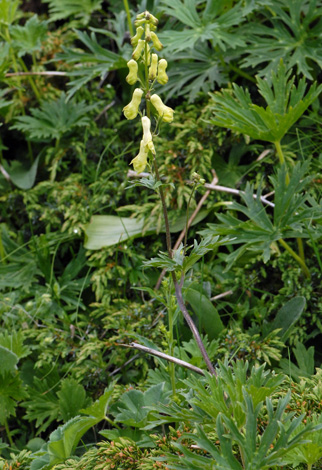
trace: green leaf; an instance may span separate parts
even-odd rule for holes
[[[31,352],[29,347],[23,344],[24,342],[24,336],[23,331],[17,330],[9,334],[8,332],[4,332],[0,334],[0,346],[6,348],[10,351],[17,356],[17,360],[24,357],[28,356]]]
[[[8,26],[14,22],[20,14],[19,10],[18,9],[20,2],[20,0],[0,0],[0,26],[1,24],[7,26]]]
[[[0,423],[3,425],[8,417],[15,416],[15,410],[17,403],[17,401],[21,401],[22,399],[26,398],[27,394],[26,390],[25,390],[21,380],[17,374],[7,373],[4,372],[0,374]]]
[[[16,119],[16,123],[10,128],[19,130],[27,134],[30,139],[59,139],[76,128],[89,126],[91,122],[88,114],[98,105],[85,105],[85,100],[78,103],[71,101],[66,102],[66,97],[63,92],[57,101],[49,101],[43,102],[40,108],[30,108],[31,116],[21,116]]]
[[[266,76],[277,67],[280,60],[282,58],[288,70],[295,66],[298,75],[302,74],[311,81],[322,66],[322,54],[319,46],[322,29],[322,8],[320,3],[315,0],[294,0],[288,3],[281,0],[274,0],[269,7],[261,10],[261,22],[249,22],[241,32],[247,34],[247,46],[243,49],[244,57],[242,61],[242,67],[257,67],[261,76]]]
[[[59,406],[61,415],[64,422],[66,422],[77,415],[84,406],[88,400],[86,396],[86,392],[83,386],[73,379],[64,379],[61,384],[61,388],[57,395],[59,399]]]
[[[272,72],[271,84],[257,76],[257,83],[258,91],[266,101],[268,106],[265,108],[254,104],[251,99],[249,92],[233,83],[233,90],[226,90],[212,94],[211,97],[214,104],[212,108],[215,116],[211,123],[218,126],[228,128],[256,139],[274,143],[280,141],[288,131],[298,120],[306,110],[320,94],[322,90],[322,85],[312,84],[305,96],[305,90],[306,86],[305,79],[300,80],[297,86],[294,83],[294,77],[290,79],[290,72],[287,73],[284,63],[281,60],[276,73]]]
[[[48,452],[50,459],[50,465],[53,466],[65,460],[72,455],[75,450],[77,445],[82,437],[89,429],[101,420],[92,416],[88,417],[82,417],[78,416],[73,418],[64,425],[56,429],[50,436],[48,444]]]
[[[93,12],[100,9],[102,5],[103,0],[44,0],[44,3],[49,3],[49,12],[51,21],[55,21],[65,19],[67,19],[71,16],[75,16],[76,18],[80,18],[83,25],[86,25],[89,21]]]
[[[138,390],[131,390],[124,393],[114,407],[116,411],[113,411],[113,415],[115,416],[115,420],[128,426],[132,426],[136,428],[141,428],[146,425],[148,416],[150,412],[149,408],[159,403],[167,404],[169,392],[165,392],[165,383],[161,383],[151,387],[146,391],[144,393]]]
[[[112,397],[114,386],[116,382],[112,382],[105,390],[103,394],[92,405],[84,409],[80,410],[81,413],[89,415],[94,417],[100,420],[103,420],[106,416],[108,407],[112,398]]]
[[[217,338],[224,329],[224,324],[223,324],[218,312],[207,296],[190,286],[184,293],[184,296],[191,306],[194,312],[198,316],[200,326],[208,336],[210,340]]]
[[[0,375],[7,373],[14,373],[16,368],[16,364],[18,363],[18,356],[13,352],[7,348],[1,345],[1,341],[0,343],[0,362],[1,364]]]
[[[7,170],[11,180],[18,188],[25,190],[32,188],[35,182],[38,167],[39,159],[38,155],[32,164],[30,168],[26,168],[25,164],[15,160],[12,161],[10,166]]]
[[[275,318],[269,325],[266,332],[265,336],[270,332],[277,329],[281,329],[280,330],[279,334],[283,343],[288,338],[294,325],[298,320],[302,314],[306,305],[306,299],[301,296],[297,296],[287,302],[277,313]]]
[[[115,216],[102,216],[98,215],[92,217],[91,221],[85,228],[85,241],[84,245],[86,249],[97,250],[105,246],[111,246],[125,241],[129,239],[144,235],[148,235],[156,232],[157,226],[156,222],[148,232],[144,232],[144,221],[133,218],[126,218]],[[170,226],[170,230],[172,233],[176,233],[184,228],[186,223],[186,216],[180,216],[182,217],[177,217],[175,223]],[[192,225],[196,224],[207,215],[208,211],[201,211],[194,220]],[[160,231],[165,232],[164,228]]]
[[[34,15],[29,19],[28,19],[24,26],[16,25],[10,27],[9,29],[11,36],[13,40],[13,44],[18,50],[18,56],[21,57],[26,54],[31,54],[35,52],[40,50],[42,46],[42,42],[46,39],[47,35],[47,21],[39,21],[38,16]]]

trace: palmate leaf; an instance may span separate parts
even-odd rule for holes
[[[17,401],[20,401],[28,396],[27,392],[26,392],[21,380],[17,374],[13,374],[8,372],[6,373],[0,374],[0,423],[3,425],[6,419],[11,416],[15,416],[15,410]]]
[[[300,80],[298,86],[294,85],[294,77],[290,78],[290,71],[286,73],[286,68],[282,60],[280,62],[277,71],[272,73],[271,83],[263,80],[257,76],[257,82],[258,90],[265,100],[267,104],[266,108],[253,104],[251,97],[248,91],[234,84],[233,85],[233,90],[225,90],[221,92],[217,92],[211,95],[214,106],[212,107],[215,117],[210,121],[215,125],[233,130],[249,136],[255,139],[271,142],[279,142],[287,132],[298,120],[306,110],[320,94],[322,90],[322,85],[318,86],[315,82],[305,95],[306,85],[304,78]]]
[[[13,44],[18,50],[18,56],[20,57],[28,53],[31,54],[41,49],[42,43],[45,39],[47,35],[47,21],[39,21],[38,16],[34,15],[26,22],[24,26],[16,25],[10,27],[9,29],[11,36],[13,40]]]
[[[217,53],[213,50],[206,46],[197,45],[196,47],[188,52],[183,52],[175,54],[172,58],[174,62],[169,70],[169,80],[167,85],[162,90],[167,93],[167,99],[172,96],[189,95],[189,102],[194,101],[200,91],[206,93],[215,89],[216,84],[220,86],[227,82],[227,76],[220,64]]]
[[[224,0],[218,0],[215,2],[208,0],[204,9],[200,15],[196,10],[196,0],[162,0],[162,10],[167,14],[175,18],[189,28],[178,31],[174,30],[168,30],[160,34],[160,38],[171,52],[177,52],[192,48],[199,42],[211,41],[214,47],[218,46],[221,50],[226,51],[227,48],[234,48],[238,46],[244,46],[245,42],[240,35],[234,33],[233,26],[240,24],[244,15],[244,11],[240,3],[227,11],[227,2]]]
[[[89,126],[91,122],[88,113],[94,109],[97,105],[86,105],[84,101],[78,103],[70,101],[66,102],[66,97],[63,92],[57,101],[51,101],[43,102],[40,108],[31,108],[31,116],[21,116],[16,119],[16,123],[10,128],[19,130],[27,134],[30,139],[61,139],[63,135],[68,133],[75,128]]]
[[[252,186],[247,184],[245,192],[242,196],[245,205],[234,202],[229,206],[229,210],[240,212],[247,217],[246,221],[238,219],[236,215],[226,214],[217,214],[218,218],[222,224],[208,224],[208,228],[200,232],[203,236],[212,235],[223,235],[231,237],[225,244],[238,244],[243,245],[226,257],[228,271],[236,260],[240,258],[245,252],[250,250],[262,254],[265,263],[271,258],[271,243],[282,238],[309,238],[310,236],[306,228],[310,221],[322,214],[319,204],[309,205],[309,196],[303,191],[311,178],[303,178],[309,167],[309,163],[302,164],[298,163],[293,169],[289,184],[286,188],[286,168],[282,167],[278,169],[277,176],[271,178],[274,186],[275,194],[274,216],[272,221],[260,198],[260,189],[255,200],[253,196],[254,190]],[[312,228],[312,237],[315,232]]]
[[[264,22],[247,24],[247,40],[248,46],[244,50],[246,56],[242,62],[242,67],[259,67],[260,76],[266,76],[278,66],[279,61],[282,57],[288,70],[295,66],[297,67],[297,72],[312,80],[313,63],[317,64],[317,73],[322,66],[321,38],[322,30],[322,6],[320,0],[293,0],[289,2],[282,0],[275,0],[269,7],[260,11],[264,16]]]
[[[75,77],[69,84],[70,89],[68,93],[68,99],[80,88],[89,81],[97,77],[103,78],[108,71],[123,68],[125,68],[127,61],[120,55],[100,46],[97,41],[95,32],[92,32],[90,36],[82,31],[76,30],[77,38],[90,52],[87,52],[65,48],[63,48],[64,52],[60,54],[58,54],[56,60],[63,60],[68,64],[72,65],[77,64],[73,71],[69,73],[69,77]],[[105,35],[109,35],[107,31]]]
[[[103,0],[44,0],[44,3],[48,3],[49,7],[50,21],[54,21],[64,19],[68,19],[72,16],[75,16],[76,18],[80,18],[81,22],[85,25],[89,22],[91,15],[94,11],[98,10],[102,7]]]

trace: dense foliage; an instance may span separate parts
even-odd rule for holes
[[[320,468],[322,456],[321,380],[322,288],[322,236],[321,65],[322,0],[151,0],[114,2],[106,0],[0,0],[0,469],[46,470],[81,469],[225,469]],[[135,93],[143,100],[134,110]],[[191,317],[199,333],[188,327]],[[164,219],[166,206],[170,227]],[[210,367],[200,346],[202,341]]]

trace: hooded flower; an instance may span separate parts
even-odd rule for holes
[[[151,32],[150,35],[151,39],[153,43],[153,45],[157,51],[161,51],[163,47],[163,46],[155,32]]]
[[[130,120],[135,119],[138,113],[141,100],[144,91],[139,88],[136,88],[133,93],[132,99],[128,105],[127,105],[123,108],[123,112],[126,118]]]
[[[132,59],[131,60],[127,62],[128,67],[129,69],[129,73],[126,78],[126,81],[131,85],[135,84],[138,79],[138,65],[136,61]]]
[[[156,154],[152,139],[152,135],[150,130],[151,124],[150,120],[147,116],[143,116],[141,120],[142,120],[143,134],[143,142],[144,144],[152,153],[154,155]]]
[[[161,85],[165,85],[168,81],[168,77],[166,73],[167,63],[168,62],[164,59],[161,59],[158,64],[158,69],[157,80]]]
[[[157,74],[158,60],[158,55],[153,53],[152,55],[151,64],[149,68],[149,78],[150,80],[154,80],[156,78]]]
[[[136,31],[136,35],[132,37],[131,42],[131,43],[133,47],[137,46],[138,42],[142,35],[144,31],[144,28],[141,26],[139,26]]]
[[[163,103],[161,99],[157,94],[153,94],[151,97],[151,102],[156,109],[159,115],[162,119],[165,122],[169,122],[169,123],[173,121],[173,118],[174,110]]]
[[[140,57],[143,50],[144,49],[145,41],[141,39],[139,39],[137,45],[132,54],[132,58],[137,61]]]
[[[131,162],[133,165],[134,170],[138,173],[139,173],[143,172],[147,164],[148,150],[148,149],[143,140],[141,140],[139,153]]]

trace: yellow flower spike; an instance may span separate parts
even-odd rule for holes
[[[163,103],[161,99],[157,94],[153,94],[150,99],[153,105],[164,122],[168,122],[169,123],[173,121],[173,118],[174,110]]]
[[[126,78],[126,81],[131,85],[135,84],[138,79],[138,63],[134,60],[132,59],[126,63],[129,69],[129,73]]]
[[[144,28],[140,26],[139,26],[136,31],[136,35],[131,38],[131,44],[133,47],[137,46],[138,42],[142,35],[144,31]]]
[[[151,35],[151,39],[153,43],[153,45],[157,51],[161,51],[163,47],[163,46],[159,39],[157,35],[153,31],[149,34]]]
[[[166,73],[167,63],[168,62],[164,59],[161,59],[158,64],[158,69],[157,80],[161,85],[165,85],[168,81],[168,77]]]
[[[156,154],[152,139],[152,136],[150,128],[151,128],[151,123],[150,119],[146,116],[145,116],[140,120],[142,121],[143,133],[143,142],[144,144],[152,153],[154,155]]]
[[[151,64],[149,68],[149,80],[153,80],[155,79],[157,75],[158,65],[158,55],[153,53],[152,55]]]
[[[132,54],[132,58],[137,61],[140,57],[143,50],[144,49],[145,41],[141,39],[139,39],[136,47]]]
[[[139,88],[136,88],[133,93],[132,99],[131,99],[130,103],[123,108],[123,112],[125,117],[130,120],[135,119],[138,113],[141,100],[144,91]]]
[[[146,145],[145,145],[143,140],[141,140],[139,153],[129,164],[133,164],[134,170],[138,173],[139,173],[143,172],[147,164],[148,151]]]

